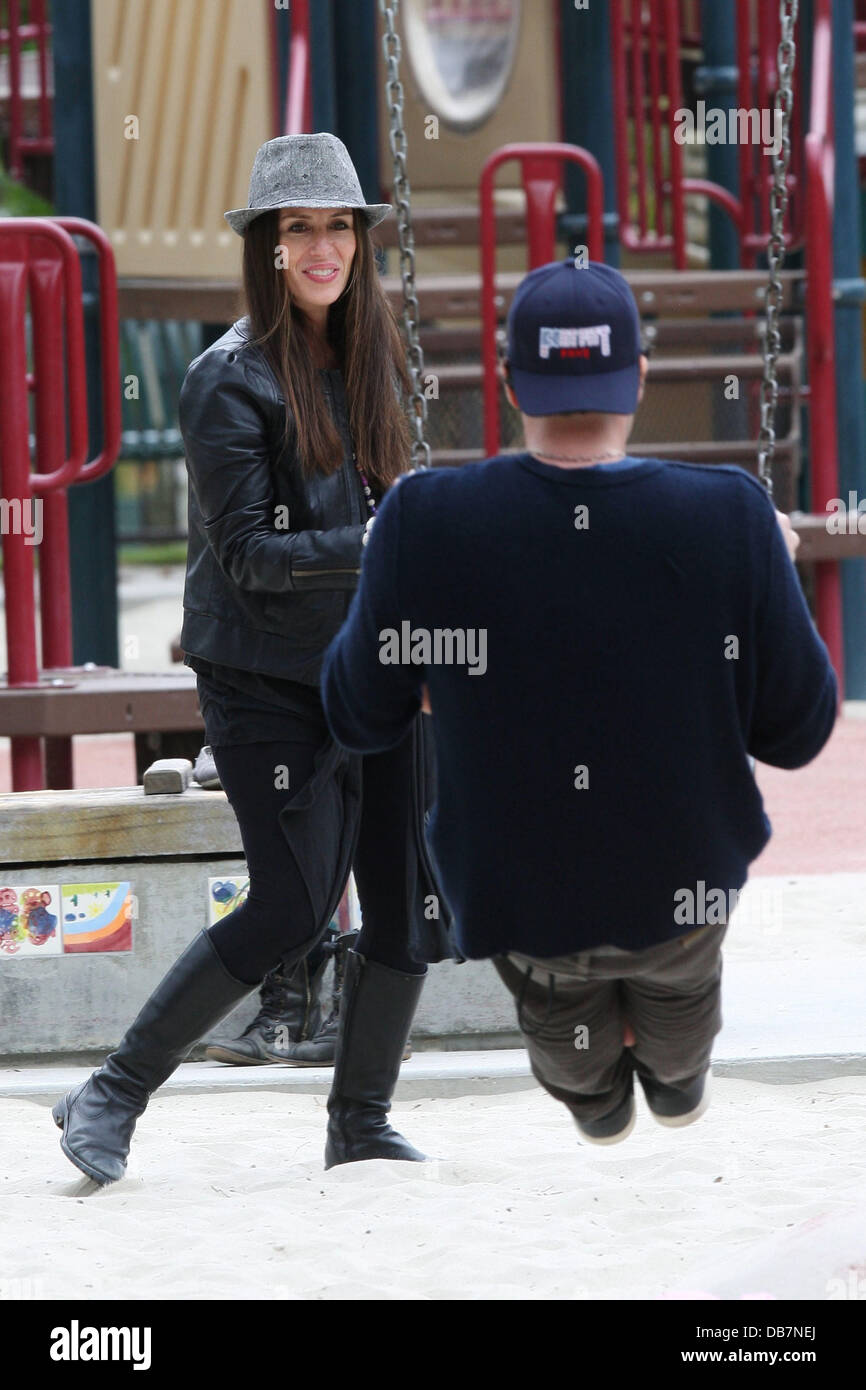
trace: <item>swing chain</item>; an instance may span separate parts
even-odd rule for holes
[[[403,316],[407,342],[407,368],[411,382],[410,403],[410,421],[414,436],[411,448],[413,468],[427,468],[431,466],[430,446],[425,437],[425,425],[428,417],[427,402],[423,389],[424,359],[418,331],[420,312],[415,281],[415,246],[411,215],[411,192],[406,172],[407,138],[404,122],[403,87],[400,77],[401,40],[394,24],[400,0],[379,0],[385,27],[383,47],[388,73],[386,89],[390,123],[389,139],[394,169],[394,199],[396,206],[404,307]]]
[[[788,175],[791,151],[790,130],[793,101],[793,80],[796,52],[794,36],[799,0],[780,0],[780,40],[777,52],[778,83],[777,100],[781,108],[782,133],[779,152],[774,155],[773,180],[770,196],[770,232],[767,249],[769,280],[766,292],[766,315],[764,341],[764,372],[760,393],[760,420],[758,463],[759,477],[773,498],[772,468],[775,446],[775,420],[778,397],[777,361],[781,350],[779,316],[783,301],[783,286],[780,275],[785,256],[784,225],[788,201]]]

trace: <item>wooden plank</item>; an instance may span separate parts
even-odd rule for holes
[[[724,311],[761,311],[767,276],[761,272],[662,272],[642,270],[624,272],[635,294],[642,315],[706,314]],[[230,281],[124,278],[119,281],[119,313],[121,318],[154,319],[179,319],[231,323],[241,314],[239,283]],[[480,274],[469,273],[457,275],[419,275],[417,284],[423,318],[478,318],[480,314]],[[497,308],[503,316],[516,289],[524,277],[524,272],[507,272],[497,277]],[[800,272],[782,271],[783,305],[787,310],[796,307],[796,285],[804,278]],[[385,276],[382,283],[395,308],[402,306],[402,288],[399,276]]]
[[[841,517],[817,514],[795,513],[791,513],[791,523],[801,540],[797,555],[797,563],[808,563],[824,561],[836,561],[847,558],[866,557],[866,520],[855,513],[848,513],[844,524],[849,528],[842,533],[828,532],[827,523],[832,519],[835,528],[840,522]],[[864,526],[863,530],[856,530],[858,521]]]
[[[0,838],[5,866],[98,860],[139,859],[157,856],[244,855],[238,825],[224,792],[191,787],[181,795],[145,796],[141,787],[84,790],[19,792],[0,795]]]
[[[760,356],[745,354],[721,354],[707,357],[654,357],[650,360],[647,383],[693,381],[716,382],[728,373],[747,379],[761,378],[763,374],[763,360]],[[480,363],[429,365],[429,371],[437,377],[440,389],[451,390],[480,388],[483,380],[483,370]],[[798,377],[799,360],[792,355],[781,355],[777,360],[777,376],[787,381]]]
[[[677,319],[653,319],[646,322],[651,348],[656,357],[670,350],[692,351],[698,341],[703,349],[714,347],[730,347],[741,352],[753,349],[755,355],[760,355],[761,339],[760,328],[763,321],[760,317],[704,318],[698,321],[690,316]],[[473,322],[442,327],[422,327],[420,336],[425,355],[432,357],[438,354],[461,354],[471,358],[480,355],[481,339],[480,323]],[[788,316],[780,321],[783,346],[787,349],[800,350],[802,341],[802,320]]]
[[[650,270],[628,271],[623,272],[633,291],[641,314],[673,315],[688,312],[705,314],[724,311],[761,311],[768,279],[766,273],[737,271],[723,272],[692,271],[660,272]],[[804,280],[803,272],[787,271],[781,274],[783,286],[783,305],[785,309],[796,308],[797,285]]]
[[[189,280],[127,277],[118,281],[118,311],[120,319],[159,320],[167,319],[231,324],[242,314],[240,281]]]
[[[756,350],[760,349],[762,318],[757,317],[711,318],[703,319],[698,323],[692,318],[656,319],[646,321],[646,329],[650,330],[656,351],[677,348],[692,348],[697,337],[702,345],[727,346],[732,344],[742,349],[753,344]],[[798,331],[802,321],[796,318],[783,318],[780,322],[783,344],[787,348],[801,336]]]
[[[429,208],[420,207],[413,210],[413,232],[416,246],[458,246],[477,247],[480,243],[480,216],[478,210],[471,206],[445,208],[441,207]],[[523,209],[503,209],[496,213],[496,245],[524,244],[526,238],[526,224]],[[398,247],[398,232],[396,216],[388,216],[373,232],[374,241],[389,249]]]
[[[418,276],[416,281],[422,316],[425,320],[445,318],[479,319],[480,315],[480,298],[481,282],[479,274],[453,274],[455,275]],[[497,277],[497,308],[502,317],[506,313],[517,287],[526,276],[521,272],[508,272]],[[393,306],[399,313],[402,308],[402,286],[399,276],[384,276],[382,284]]]

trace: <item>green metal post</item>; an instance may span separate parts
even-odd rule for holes
[[[54,63],[55,156],[54,171],[54,202],[56,213],[96,220],[90,0],[65,0],[52,6]],[[88,662],[111,666],[119,665],[114,476],[110,471],[102,480],[69,489],[70,558],[73,626],[73,658],[76,664]],[[100,361],[96,261],[90,255],[82,257],[91,458],[101,449]]]

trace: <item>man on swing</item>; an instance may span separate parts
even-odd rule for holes
[[[348,620],[326,654],[321,691],[334,737],[354,752],[375,752],[398,743],[420,706],[433,712],[439,781],[429,836],[464,956],[491,959],[514,998],[535,1077],[570,1111],[585,1142],[607,1144],[627,1138],[635,1121],[634,1080],[638,1079],[653,1117],[664,1126],[688,1125],[705,1110],[712,1042],[720,1027],[721,948],[730,905],[771,833],[748,757],[787,769],[803,766],[819,753],[834,727],[838,689],[826,649],[814,629],[792,561],[798,540],[761,485],[740,467],[696,465],[628,455],[626,446],[646,375],[636,304],[625,278],[608,266],[567,260],[531,271],[517,291],[508,320],[507,397],[522,414],[527,450],[462,467],[415,473],[391,490],[375,521]],[[486,633],[485,670],[460,662],[456,640],[442,665],[428,660],[434,631]],[[409,660],[393,661],[393,631],[415,637]]]

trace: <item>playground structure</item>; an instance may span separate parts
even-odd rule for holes
[[[12,737],[14,790],[71,786],[71,738],[76,733],[118,730],[196,736],[200,726],[192,674],[134,675],[72,653],[76,582],[71,584],[67,490],[109,474],[121,448],[118,316],[128,345],[142,332],[191,320],[218,327],[237,317],[237,247],[220,211],[244,203],[246,172],[257,144],[273,134],[339,126],[337,107],[323,118],[321,13],[306,0],[292,3],[290,33],[274,6],[228,5],[225,32],[201,34],[165,5],[147,35],[116,0],[92,0],[94,126],[99,195],[98,217],[0,221],[0,310],[3,320],[3,495],[13,510],[41,500],[45,531],[39,549],[41,663],[37,655],[32,536],[3,533],[8,655],[6,688],[0,690],[0,733]],[[442,160],[442,145],[416,139],[420,107],[386,58],[372,64],[365,104],[383,118],[356,131],[340,129],[359,167],[370,169],[370,142],[380,155],[369,175],[392,197],[383,147],[423,195],[405,199],[412,226],[389,219],[377,231],[389,256],[399,247],[401,275],[385,274],[384,287],[398,310],[409,304],[408,328],[441,404],[432,412],[416,381],[416,410],[428,416],[433,465],[453,466],[515,444],[514,423],[503,414],[496,370],[496,335],[519,279],[522,249],[529,267],[584,245],[594,259],[622,251],[653,354],[632,450],[705,463],[734,462],[757,473],[762,379],[766,374],[765,271],[758,266],[772,228],[773,159],[747,140],[736,145],[737,188],[693,172],[694,153],[676,139],[676,116],[693,99],[695,56],[703,54],[705,7],[673,0],[612,0],[605,17],[608,67],[599,71],[600,92],[609,89],[616,155],[612,168],[580,142],[539,138],[494,148],[466,174],[467,152],[486,149],[481,133],[464,136],[459,200],[431,199],[424,168]],[[809,82],[802,60],[794,75],[786,212],[779,232],[790,268],[781,275],[782,341],[773,364],[783,425],[775,430],[772,477],[777,506],[795,513],[803,571],[818,625],[841,676],[845,667],[842,562],[856,564],[847,642],[864,639],[866,538],[837,470],[835,314],[841,293],[857,294],[833,280],[833,210],[840,179],[834,164],[834,56],[831,0],[812,0],[810,23],[799,20],[798,52],[809,54]],[[45,118],[50,30],[43,6],[32,4],[27,16],[9,0],[0,23],[0,53],[8,52],[10,166],[22,171],[29,155],[45,155],[53,136]],[[777,99],[778,6],[730,0],[736,60],[734,99],[741,108],[772,109]],[[693,236],[696,199],[722,210],[736,243],[737,268],[701,264]],[[78,243],[83,237],[99,250],[99,337],[97,354],[85,344]],[[557,10],[557,28],[540,35],[540,52],[559,34],[560,84],[566,89],[570,55],[565,15]],[[358,5],[352,23],[375,53],[380,18],[367,3]],[[26,44],[30,43],[31,115],[40,129],[30,136],[21,84]],[[522,98],[513,81],[501,91],[490,128]],[[737,408],[720,411],[721,383],[734,377],[742,391]],[[125,433],[126,447],[148,453],[140,418]],[[140,128],[132,139],[123,132],[134,88]],[[830,533],[827,507],[844,497],[844,523]],[[180,385],[178,364],[163,376],[167,396]],[[434,266],[415,276],[415,249]],[[425,9],[441,27],[445,10],[430,2]],[[62,380],[66,389],[65,423],[56,401]],[[333,89],[341,63],[333,33]],[[541,5],[520,21],[538,28]],[[34,396],[35,430],[30,429],[27,395]],[[413,24],[424,6],[404,6]],[[92,408],[97,375],[103,403]],[[514,62],[531,64],[524,46]]]

